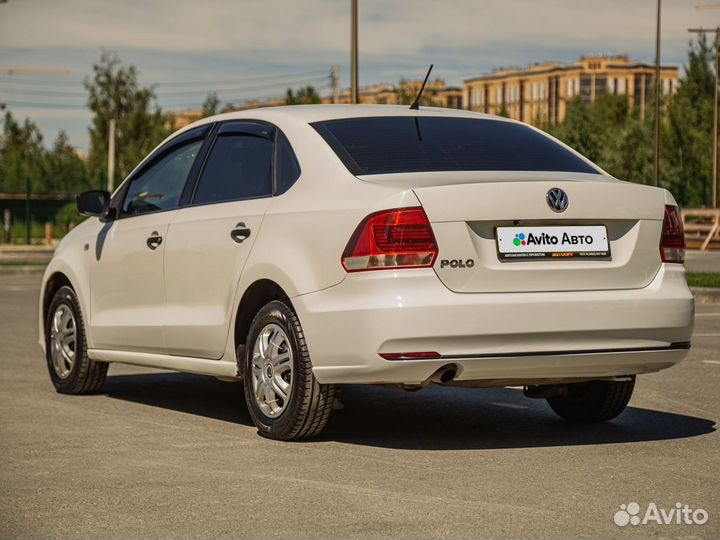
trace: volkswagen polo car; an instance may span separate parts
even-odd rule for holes
[[[508,119],[463,111],[382,106],[294,106],[234,112],[203,119],[174,133],[143,160],[114,193],[93,191],[78,196],[79,211],[91,216],[63,239],[44,275],[39,313],[40,337],[52,382],[59,393],[78,394],[100,391],[110,362],[118,362],[202,374],[242,383],[249,411],[261,435],[286,440],[315,436],[327,424],[338,384],[378,384],[413,390],[435,383],[475,388],[522,385],[527,396],[545,399],[559,416],[573,422],[606,422],[621,413],[630,399],[636,376],[670,367],[688,354],[694,303],[686,283],[682,224],[675,200],[667,190],[618,180],[567,146],[535,128]]]

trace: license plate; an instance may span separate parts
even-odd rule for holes
[[[552,226],[512,227],[496,227],[497,250],[500,260],[509,261],[509,260],[584,259],[610,258],[610,249],[605,225],[597,226]]]

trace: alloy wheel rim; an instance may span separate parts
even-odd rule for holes
[[[252,354],[252,383],[253,395],[260,410],[264,415],[270,418],[275,418],[281,415],[287,406],[292,392],[293,374],[293,357],[289,339],[286,333],[279,325],[272,323],[264,327],[255,341]]]
[[[75,317],[69,306],[62,304],[55,311],[52,318],[50,329],[50,352],[53,368],[58,377],[62,379],[68,378],[72,370],[76,358],[77,328]]]

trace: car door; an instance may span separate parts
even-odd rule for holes
[[[163,261],[168,225],[176,215],[186,181],[200,151],[208,129],[201,129],[179,137],[158,151],[121,189],[117,196],[120,200],[114,205],[117,218],[106,223],[98,236],[90,268],[91,294],[90,324],[95,348],[102,349],[162,353],[166,351],[162,329],[166,305],[163,268]]]
[[[190,205],[181,209],[170,224],[165,249],[165,283],[168,309],[164,328],[165,340],[170,354],[217,359],[223,355],[232,313],[234,293],[245,262],[256,239],[265,213],[271,200],[273,189],[273,156],[275,127],[257,122],[228,122],[220,125],[202,171],[198,179]]]

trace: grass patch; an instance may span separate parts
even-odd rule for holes
[[[687,278],[689,287],[699,287],[720,288],[720,273],[688,273]]]

